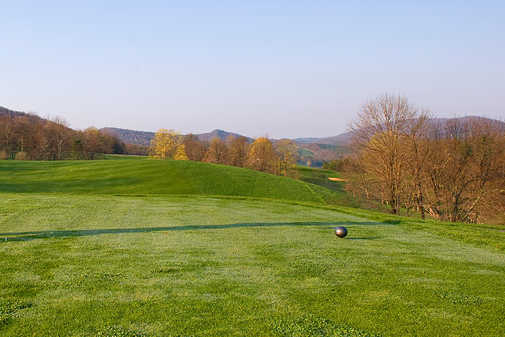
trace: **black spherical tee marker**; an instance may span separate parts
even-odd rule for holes
[[[347,234],[348,232],[346,228],[347,227],[336,227],[335,230],[335,235],[340,238],[344,238]]]

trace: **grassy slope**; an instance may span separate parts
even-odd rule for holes
[[[64,161],[59,162],[9,161],[0,161],[0,191],[6,192],[39,193],[78,193],[111,194],[189,194],[242,196],[291,200],[322,203],[335,203],[340,198],[337,194],[315,185],[283,177],[279,177],[251,170],[234,167],[187,161],[161,161],[144,159],[140,160]]]
[[[327,178],[332,177],[340,177],[340,175],[335,171],[317,168],[298,166],[297,169],[299,179],[308,183],[320,186],[333,191],[332,197],[335,203],[340,205],[344,205],[354,207],[358,207],[358,202],[351,197],[345,190],[345,182],[339,182],[331,181]]]
[[[350,208],[325,205],[317,195],[321,187],[250,171],[213,165],[136,160],[131,162],[119,161],[42,163],[30,162],[0,162],[0,246],[0,336],[215,336],[236,335],[259,336],[501,336],[505,328],[505,232],[497,227],[425,222]],[[335,239],[332,227],[339,224],[345,224],[350,230],[349,238]],[[307,205],[281,201],[254,200],[233,195],[247,195],[304,201]],[[200,194],[191,196],[162,195],[171,193]],[[204,193],[224,195],[220,197],[207,197]],[[306,173],[313,178],[320,171]]]

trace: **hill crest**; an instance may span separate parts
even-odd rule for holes
[[[0,116],[4,115],[8,115],[11,117],[31,116],[35,117],[40,118],[39,116],[32,114],[31,114],[24,112],[12,110],[2,106],[0,106]]]

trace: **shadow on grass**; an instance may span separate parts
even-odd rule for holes
[[[391,226],[391,224],[380,222],[291,222],[287,223],[243,223],[216,225],[190,225],[180,226],[158,227],[126,228],[106,229],[84,230],[69,230],[18,232],[12,232],[0,233],[0,242],[23,241],[27,241],[36,239],[40,239],[62,237],[71,237],[90,236],[106,234],[146,233],[172,231],[212,230],[236,228],[272,227],[317,226],[327,226],[330,228],[338,226]],[[358,240],[368,240],[376,238],[348,238]]]
[[[345,238],[348,240],[375,240],[379,238],[380,237],[353,237],[349,238]]]
[[[81,192],[110,191],[121,192],[117,188],[125,186],[133,186],[139,183],[138,179],[134,178],[108,178],[98,179],[89,177],[83,178],[79,180],[71,178],[52,181],[47,176],[46,179],[36,182],[32,181],[28,184],[22,184],[15,182],[7,182],[0,180],[0,190],[3,193],[50,193],[71,191],[72,193]]]

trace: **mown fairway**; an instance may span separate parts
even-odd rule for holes
[[[157,194],[216,195],[241,196],[302,201],[320,203],[334,203],[343,198],[342,192],[328,190],[320,186],[300,181],[235,167],[188,161],[167,161],[143,159],[137,160],[138,156],[132,160],[62,161],[45,162],[25,161],[0,161],[0,192],[26,193],[123,194],[150,195]]]
[[[197,166],[201,176],[194,176],[191,192],[168,188],[184,184],[165,178],[175,176],[169,166],[178,164],[123,160],[119,161],[44,163],[0,162],[0,327],[0,336],[381,336],[503,336],[505,328],[505,235],[503,228],[481,225],[451,225],[394,218],[360,210],[325,206],[326,197],[309,200],[317,193],[313,186],[274,176],[278,183],[271,186],[273,197],[292,201],[250,199],[268,196],[261,177],[254,178],[254,194],[242,186],[228,186],[225,179],[209,182],[201,177],[206,167],[217,168],[228,175],[228,183],[238,184],[239,176],[250,177],[258,172],[214,166]],[[332,227],[344,224],[351,232],[347,239],[336,239]],[[166,170],[160,173],[153,165],[166,165]],[[190,162],[188,166],[179,172],[195,169]]]

